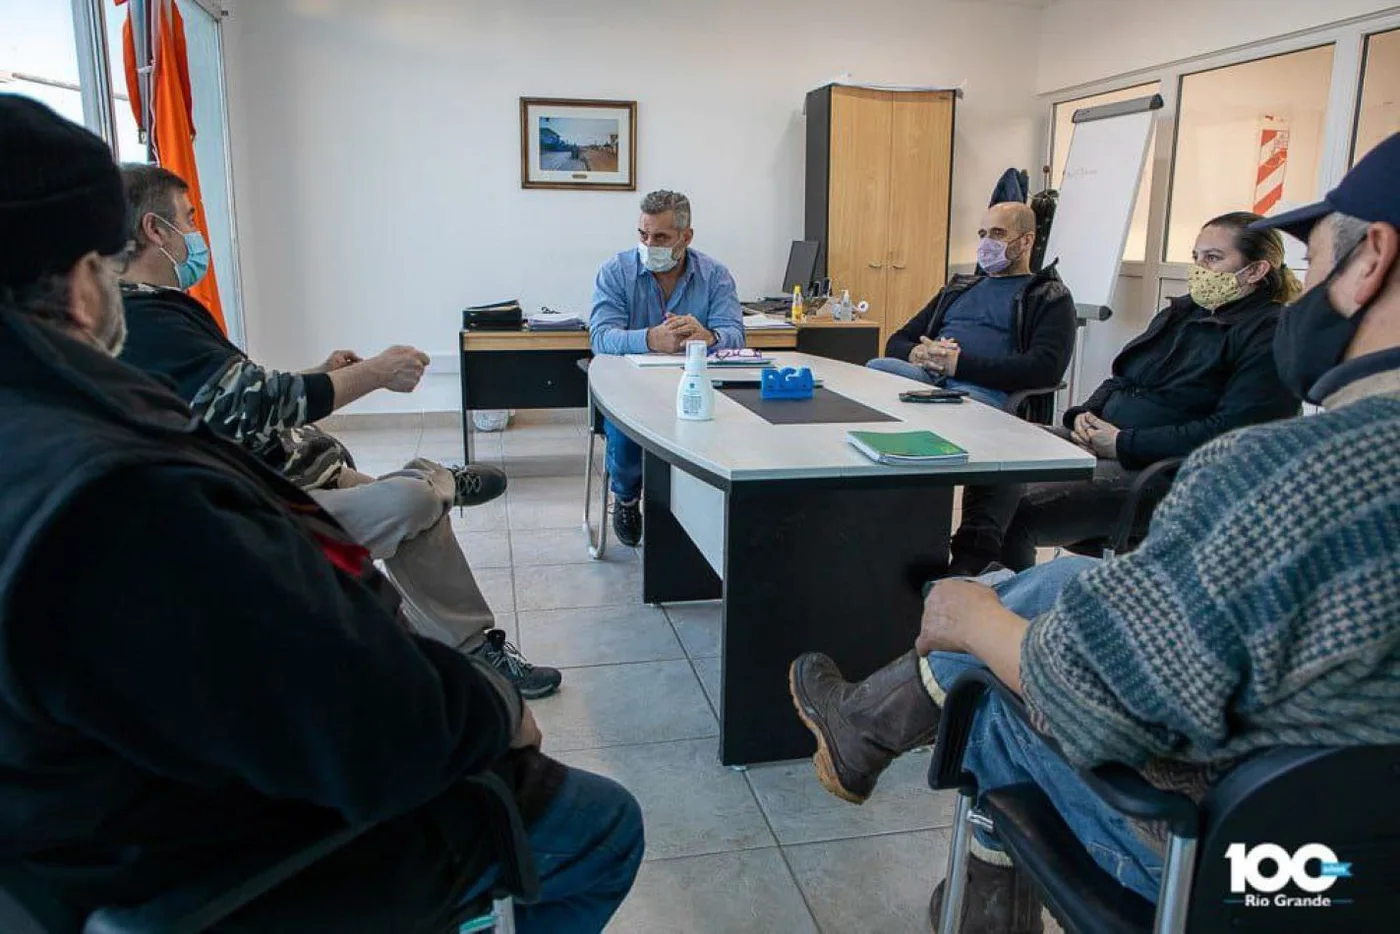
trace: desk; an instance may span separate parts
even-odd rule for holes
[[[1092,477],[1094,457],[1038,427],[981,404],[911,405],[896,399],[909,381],[854,365],[800,354],[782,353],[779,365],[809,365],[832,390],[902,421],[866,424],[773,425],[719,393],[713,422],[680,422],[673,412],[679,369],[636,367],[621,357],[595,359],[587,375],[595,406],[644,450],[643,601],[653,603],[723,598],[720,759],[728,766],[810,756],[814,743],[791,709],[786,675],[788,663],[804,650],[824,651],[836,660],[849,679],[862,678],[911,647],[919,626],[922,582],[946,568],[954,486],[966,483],[1080,479]],[[931,429],[970,451],[964,464],[893,468],[868,461],[844,440],[854,426],[877,430]]]
[[[587,382],[576,361],[591,356],[587,331],[553,332],[462,330],[459,337],[464,462],[472,463],[470,411],[477,409],[582,408],[587,405]],[[818,355],[859,362],[878,355],[878,326],[867,322],[834,322],[829,319],[814,318],[795,329],[747,330],[746,346],[767,350],[801,350]]]

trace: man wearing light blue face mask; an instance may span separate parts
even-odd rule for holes
[[[744,327],[734,279],[723,264],[689,247],[693,237],[690,201],[681,193],[659,190],[644,196],[638,226],[639,244],[610,258],[599,270],[595,283],[590,323],[593,354],[680,353],[688,340],[701,339],[717,350],[744,346]],[[606,426],[608,467],[611,489],[617,500],[613,521],[616,537],[626,546],[636,546],[642,537],[642,519],[638,503],[642,478],[642,450],[609,422]]]
[[[1004,202],[992,205],[983,216],[979,230],[978,264],[987,275],[955,276],[914,317],[888,339],[884,356],[867,363],[872,368],[926,383],[967,391],[976,400],[1000,408],[1013,392],[1056,386],[1064,375],[1073,351],[1076,322],[1073,300],[1052,265],[1032,275],[1030,261],[1035,240],[1035,216],[1029,206],[1018,202]]]
[[[402,597],[405,618],[419,633],[478,656],[507,677],[528,700],[546,696],[559,687],[558,670],[530,664],[506,641],[451,528],[450,508],[482,504],[502,494],[508,482],[501,468],[478,464],[450,468],[418,457],[381,478],[357,471],[348,448],[315,424],[335,410],[374,391],[413,392],[423,375],[430,358],[413,347],[395,346],[364,360],[348,349],[334,352],[323,364],[298,373],[261,366],[227,339],[206,307],[185,291],[205,274],[208,252],[195,226],[195,211],[186,182],[159,166],[129,165],[122,169],[132,240],[138,245],[123,275],[122,289],[128,332],[122,360],[169,381],[197,417],[308,493],[384,566]]]

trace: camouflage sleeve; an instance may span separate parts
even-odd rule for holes
[[[196,394],[191,403],[193,413],[204,420],[217,432],[256,451],[273,442],[281,432],[325,417],[332,410],[334,391],[329,377],[324,374],[293,374],[263,368],[243,357],[235,357],[219,370]]]

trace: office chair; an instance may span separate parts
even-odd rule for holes
[[[0,864],[0,930],[8,934],[195,934],[206,931],[319,861],[341,849],[370,829],[370,825],[347,828],[319,839],[278,860],[219,865],[203,876],[139,905],[103,907],[83,919],[20,865]],[[472,905],[471,916],[460,922],[458,934],[493,931],[503,934],[514,934],[514,903],[530,904],[539,898],[540,885],[524,824],[509,788],[496,774],[489,772],[463,779],[478,799],[487,803],[489,819],[484,826],[500,856],[501,874],[488,899]]]
[[[585,464],[585,478],[583,528],[588,538],[588,553],[593,560],[602,560],[606,553],[608,530],[608,513],[611,499],[610,480],[606,465],[601,473],[601,491],[599,508],[600,526],[595,539],[591,521],[592,488],[594,480],[594,464],[596,439],[604,434],[603,417],[595,407],[590,389],[588,393],[587,417],[589,426]],[[584,358],[577,361],[577,366],[587,375],[591,358]]]
[[[961,675],[947,694],[929,772],[930,787],[958,791],[941,916],[936,922],[939,934],[956,934],[966,887],[969,824],[993,832],[1067,934],[1235,934],[1242,931],[1393,931],[1400,903],[1400,809],[1393,805],[1394,786],[1400,775],[1400,745],[1337,748],[1279,747],[1246,757],[1211,788],[1199,804],[1182,795],[1157,789],[1126,765],[1112,764],[1078,772],[1092,793],[1130,819],[1163,823],[1169,835],[1156,905],[1123,886],[1096,863],[1040,788],[1029,782],[979,793],[975,778],[961,767],[974,717],[985,694],[995,694],[1012,714],[1031,724],[1023,701],[986,669],[976,669]],[[1225,854],[1234,843],[1250,846],[1268,842],[1293,853],[1306,843],[1323,843],[1356,868],[1328,892],[1340,903],[1330,908],[1282,909],[1250,906],[1231,887],[1231,861]],[[1055,743],[1047,737],[1048,754],[1061,755]]]
[[[1166,495],[1174,478],[1185,461],[1185,457],[1173,457],[1154,462],[1138,474],[1131,486],[1112,529],[1107,535],[1069,544],[1064,549],[1076,554],[1107,559],[1129,552],[1136,547],[1145,531],[1157,506]]]
[[[1053,387],[1049,386],[1020,390],[1009,394],[1003,406],[1004,411],[1031,423],[1045,425],[1053,425],[1055,394],[1065,388],[1065,384],[1061,383]]]

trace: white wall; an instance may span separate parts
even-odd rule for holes
[[[1042,16],[1036,90],[1046,93],[1101,80],[1152,66],[1226,49],[1397,7],[1391,0],[1163,0],[1053,0]]]
[[[527,305],[586,310],[595,269],[607,256],[634,243],[638,198],[647,190],[666,186],[687,192],[695,205],[696,246],[728,263],[745,298],[774,291],[791,241],[802,234],[805,92],[844,71],[863,81],[909,84],[967,83],[956,126],[952,260],[972,259],[977,219],[1000,172],[1009,165],[1035,167],[1043,135],[1043,108],[1034,98],[1035,60],[1039,10],[1007,4],[956,0],[716,0],[698,5],[560,0],[232,0],[225,38],[249,350],[258,358],[280,367],[304,367],[338,346],[370,353],[394,342],[410,342],[434,355],[434,375],[412,397],[377,393],[356,406],[359,411],[457,409],[454,345],[461,306],[514,296]],[[634,99],[639,102],[638,193],[523,191],[519,185],[520,96]]]

